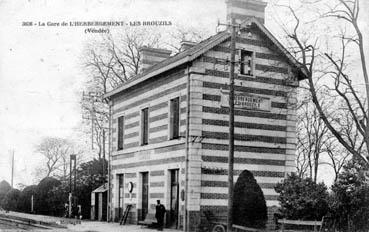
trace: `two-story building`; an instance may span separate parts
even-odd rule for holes
[[[160,200],[167,210],[167,226],[181,228],[185,221],[185,214],[191,231],[200,226],[203,211],[212,211],[214,215],[226,216],[228,194],[227,186],[229,109],[228,104],[230,41],[230,31],[223,31],[199,43],[184,43],[182,51],[172,56],[170,51],[162,49],[142,48],[144,71],[120,87],[106,94],[111,104],[112,120],[111,159],[111,205],[113,218],[119,219],[127,205],[132,205],[128,219],[128,223],[136,223],[155,213],[156,200]],[[241,29],[236,38],[237,60],[235,83],[235,148],[234,181],[243,170],[251,171],[264,194],[268,207],[278,206],[277,195],[273,186],[294,170],[296,143],[295,127],[296,119],[294,106],[298,81],[306,78],[306,73],[291,55],[264,26],[264,10],[267,4],[259,0],[236,0],[227,2],[227,14],[241,24]]]

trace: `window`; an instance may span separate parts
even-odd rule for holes
[[[119,218],[121,218],[122,217],[124,208],[123,202],[124,204],[124,176],[123,174],[119,174],[117,175],[118,179],[118,199],[119,201],[118,206],[119,212],[118,210]]]
[[[170,132],[169,130],[170,135],[170,139],[175,139],[179,137],[180,118],[180,110],[179,101],[179,97],[175,98],[170,100]]]
[[[253,52],[244,50],[241,50],[240,55],[240,74],[247,75],[253,75]]]
[[[148,129],[149,123],[148,112],[148,108],[145,108],[141,110],[141,145],[147,145],[148,143]]]
[[[122,150],[123,148],[124,138],[123,140],[124,136],[124,116],[120,116],[119,118],[118,116],[118,142],[117,146],[118,150]]]

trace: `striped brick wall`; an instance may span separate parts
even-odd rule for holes
[[[259,37],[259,33],[255,31],[251,37],[242,34],[237,40],[236,48],[253,51],[255,55],[253,76],[236,75],[235,82],[235,91],[251,94],[270,99],[271,105],[270,111],[263,111],[235,109],[235,162],[234,167],[235,171],[234,180],[236,182],[239,174],[246,169],[251,171],[262,189],[269,206],[278,205],[277,196],[273,186],[283,179],[287,173],[293,171],[295,152],[295,113],[291,103],[295,95],[294,88],[287,85],[286,80],[290,69],[285,58],[281,57],[268,42]],[[203,139],[201,145],[202,166],[201,171],[201,210],[212,210],[220,215],[226,211],[228,195],[227,171],[228,165],[228,127],[229,115],[228,108],[220,106],[221,96],[221,90],[229,90],[229,71],[227,66],[221,62],[229,58],[229,41],[226,41],[205,54],[198,61],[195,66],[203,68],[205,73],[202,77],[200,85],[202,95],[200,100],[202,108],[202,127],[201,135]]]
[[[180,97],[180,132],[183,137],[185,132],[186,92],[186,80],[182,71],[177,71],[153,82],[137,88],[133,92],[129,92],[121,96],[114,102],[113,109],[113,122],[112,120],[113,133],[112,140],[113,156],[128,153],[138,148],[143,149],[140,145],[140,123],[141,117],[140,113],[142,108],[149,107],[149,145],[165,142],[169,140],[169,130],[168,126],[169,122],[169,100],[176,97]],[[124,140],[123,151],[117,151],[117,139],[118,125],[117,118],[120,116],[124,116],[125,120],[124,131]],[[157,82],[161,83],[159,86]]]
[[[134,208],[130,220],[137,220],[142,208],[141,195],[141,172],[149,172],[149,213],[154,214],[157,198],[169,209],[170,196],[169,173],[170,169],[180,169],[180,193],[185,187],[185,139],[187,100],[190,100],[189,134],[190,132],[188,179],[188,190],[187,195],[189,200],[187,208],[191,215],[201,215],[202,210],[211,210],[216,214],[222,215],[226,210],[228,196],[227,192],[228,122],[228,108],[221,105],[221,90],[228,90],[228,69],[223,60],[229,59],[229,40],[207,52],[193,63],[188,71],[181,68],[168,72],[137,85],[114,99],[112,124],[113,128],[113,139],[112,170],[114,179],[119,172],[124,174],[125,188],[130,181],[135,185],[133,193],[129,194],[125,191],[124,204],[133,204]],[[276,193],[273,186],[285,177],[287,173],[293,171],[296,147],[295,130],[296,118],[292,103],[296,97],[295,89],[286,82],[290,68],[286,61],[269,42],[261,38],[258,31],[253,31],[252,36],[241,34],[237,39],[237,47],[254,52],[254,76],[236,75],[235,86],[236,91],[270,99],[270,110],[255,110],[235,109],[235,148],[234,181],[245,168],[252,172],[264,193],[268,206],[278,205]],[[180,97],[180,139],[169,140],[169,100],[175,97]],[[140,146],[140,110],[149,107],[149,145]],[[125,118],[123,150],[117,151],[117,118],[123,114]],[[183,219],[185,208],[181,199],[179,217]],[[190,75],[190,95],[187,97],[187,75]],[[118,188],[113,184],[113,199]],[[196,228],[197,219],[190,224]],[[113,209],[117,204],[117,200],[113,200]]]
[[[125,92],[121,95],[114,99],[113,109],[112,125],[113,129],[112,144],[113,151],[111,159],[112,161],[113,183],[117,182],[117,174],[124,174],[124,205],[131,204],[135,205],[130,216],[130,220],[135,222],[140,219],[142,206],[141,198],[142,192],[141,172],[149,172],[149,213],[154,215],[156,200],[160,199],[167,209],[169,208],[168,175],[170,169],[183,169],[184,157],[184,140],[186,112],[186,76],[183,70],[179,69],[162,75],[153,80],[139,85],[133,89]],[[169,100],[176,97],[180,97],[180,139],[169,140]],[[141,147],[140,143],[140,131],[141,109],[149,107],[149,144]],[[117,150],[118,117],[123,115],[125,120],[124,131],[124,141],[123,150]],[[113,195],[112,208],[118,208],[118,194],[117,184],[113,185],[112,193]],[[130,194],[127,189],[129,182],[134,182],[134,191]],[[184,177],[181,173],[180,191],[184,188]],[[180,202],[180,208],[183,208],[183,202]],[[112,212],[117,214],[117,209]]]
[[[264,23],[266,3],[263,2],[259,0],[227,0],[227,20],[230,20],[230,18],[235,18],[236,22],[240,23],[250,17],[255,17],[262,23]]]

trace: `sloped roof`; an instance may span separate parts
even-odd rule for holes
[[[93,193],[97,193],[106,192],[108,189],[107,183],[104,184],[100,186],[96,189],[91,192]]]
[[[192,47],[186,50],[166,59],[159,63],[154,65],[143,72],[143,73],[136,76],[126,82],[121,86],[105,94],[104,97],[108,98],[113,96],[124,90],[129,88],[150,78],[181,65],[194,60],[203,54],[219,44],[230,38],[230,32],[224,31],[216,34],[203,41]],[[255,24],[273,43],[280,51],[281,53],[285,55],[289,62],[293,65],[299,70],[301,74],[300,80],[307,78],[307,70],[301,67],[299,63],[283,46],[271,33],[268,29],[255,18],[250,18],[249,22],[245,22],[245,24],[250,22]]]

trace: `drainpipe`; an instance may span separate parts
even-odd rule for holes
[[[186,147],[185,154],[185,202],[184,209],[185,207],[184,228],[184,232],[189,231],[189,222],[188,203],[188,195],[189,185],[188,183],[189,179],[189,175],[188,171],[189,167],[189,138],[190,134],[189,131],[190,121],[189,123],[190,117],[190,64],[188,64],[187,67],[187,97],[186,118],[186,138],[185,149]]]
[[[108,151],[108,186],[107,207],[107,222],[111,221],[110,220],[111,201],[110,197],[111,193],[110,184],[110,161],[112,150],[112,132],[111,128],[112,118],[112,102],[109,98],[109,103],[108,101],[109,107],[109,117],[108,132],[109,136]]]

